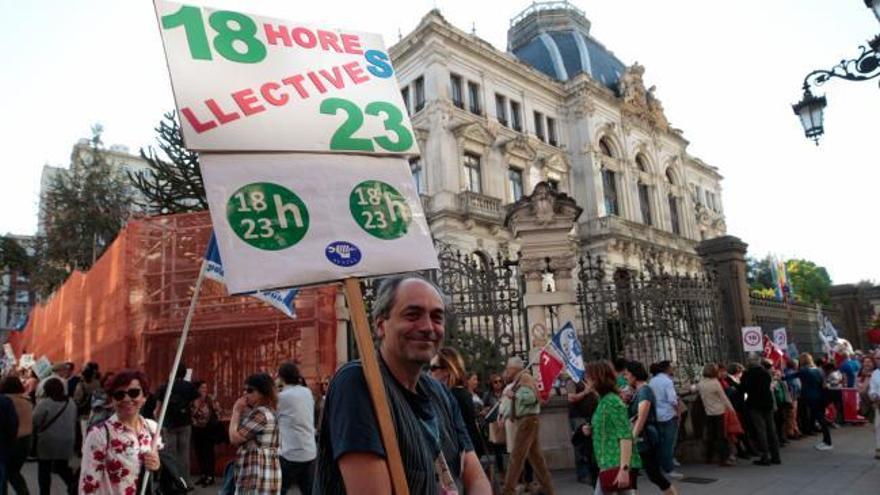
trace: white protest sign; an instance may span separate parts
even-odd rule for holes
[[[781,349],[787,349],[788,347],[787,333],[785,327],[774,329],[773,334],[773,340],[776,345]]]
[[[743,348],[745,352],[763,352],[763,336],[761,327],[757,326],[753,327],[742,327],[742,336]]]
[[[418,148],[390,59],[380,35],[308,25],[293,21],[155,0],[155,4],[185,143],[188,149],[200,151],[294,151],[417,154]]]
[[[226,283],[230,293],[314,284],[352,277],[362,277],[438,268],[438,260],[406,159],[322,154],[203,154],[200,158],[210,211],[224,267]]]
[[[3,347],[6,359],[10,366],[14,366],[16,363],[16,358],[14,350],[10,343],[5,343]]]
[[[34,364],[34,358],[33,354],[22,354],[19,364],[21,368],[32,368]]]
[[[33,363],[32,369],[39,379],[44,379],[52,374],[52,365],[46,356],[43,356]]]

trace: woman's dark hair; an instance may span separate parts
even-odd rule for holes
[[[735,363],[731,363],[728,367],[728,373],[732,375],[735,374],[739,373],[744,371],[744,367],[741,363],[733,362]]]
[[[822,365],[822,369],[826,372],[828,373],[833,372],[836,368],[834,364],[830,362],[827,362]]]
[[[627,363],[626,369],[635,377],[637,381],[647,381],[649,377],[647,372],[643,364],[639,362],[635,361],[631,361]]]
[[[616,382],[616,376],[615,371],[612,366],[608,361],[595,361],[586,364],[586,375],[593,383],[594,388],[600,396],[604,396],[609,393],[618,393]]]
[[[20,379],[16,376],[11,376],[11,375],[4,378],[0,383],[0,394],[20,394],[24,392],[24,387]]]
[[[618,358],[614,360],[613,365],[614,370],[619,373],[622,372],[627,369],[627,366],[628,362],[626,359],[622,358]]]
[[[197,391],[203,384],[207,383],[203,380],[198,380],[193,382],[193,386]]]
[[[666,373],[670,370],[672,365],[670,361],[668,360],[664,360],[657,363],[656,364],[658,373]]]
[[[266,405],[273,409],[277,406],[277,394],[274,382],[270,375],[264,373],[252,374],[246,379],[245,384],[250,387],[254,388],[264,399],[264,405]]]
[[[148,395],[149,389],[149,380],[145,373],[139,370],[131,369],[124,369],[114,374],[105,382],[104,387],[107,392],[111,393],[115,391],[126,387],[135,380],[138,380],[144,396]]]
[[[44,392],[47,397],[55,401],[64,401],[67,397],[64,384],[61,379],[52,377],[48,379],[44,384],[43,387]]]
[[[296,364],[289,361],[281,364],[278,370],[278,375],[286,385],[302,385],[303,378]]]

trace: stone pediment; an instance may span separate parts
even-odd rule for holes
[[[465,123],[455,127],[452,131],[455,136],[458,140],[468,140],[476,142],[486,146],[490,146],[494,143],[496,136],[486,125],[477,121]]]
[[[543,158],[542,163],[542,167],[565,175],[570,169],[570,163],[565,153],[557,152]]]
[[[534,160],[537,155],[536,149],[529,143],[527,138],[523,136],[518,136],[505,142],[502,148],[505,155],[512,155],[523,159],[529,162]]]
[[[578,206],[574,199],[564,193],[556,191],[546,182],[541,181],[537,184],[532,194],[521,198],[509,207],[505,222],[505,226],[513,231],[515,236],[520,229],[529,225],[536,226],[546,226],[559,222],[573,224],[582,213],[582,208]]]

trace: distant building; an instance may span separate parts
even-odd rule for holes
[[[138,155],[131,154],[128,147],[121,145],[112,145],[108,148],[99,151],[107,161],[124,175],[128,173],[134,174],[140,172],[148,174],[152,173],[149,163]],[[44,199],[45,193],[59,174],[67,172],[67,168],[44,165],[40,183],[40,205],[38,215],[37,235],[45,235],[45,214]],[[71,153],[71,165],[75,166],[80,163],[90,163],[94,152],[91,148],[88,139],[82,138],[74,146]],[[132,212],[140,212],[144,209],[138,205],[146,200],[136,188],[128,187],[134,198],[132,205]]]
[[[30,285],[29,277],[24,272],[6,267],[0,267],[0,335],[12,329],[21,329],[26,322],[29,312],[36,302],[35,294]],[[29,255],[33,255],[33,236],[27,236],[8,234],[5,237],[15,240],[27,251]]]
[[[422,154],[410,164],[434,237],[470,250],[517,252],[516,242],[503,224],[508,205],[531,192],[540,180],[572,196],[584,211],[573,234],[583,250],[603,256],[614,267],[639,270],[648,250],[658,252],[667,267],[681,271],[698,271],[701,262],[693,247],[700,241],[726,234],[719,170],[688,153],[683,133],[669,124],[654,87],[645,88],[642,77],[645,68],[637,64],[627,66],[590,34],[590,24],[583,12],[566,2],[535,3],[511,21],[507,53],[449,24],[436,9],[427,14],[416,28],[390,49]]]

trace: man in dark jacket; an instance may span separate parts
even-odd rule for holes
[[[17,437],[18,427],[18,417],[15,409],[12,400],[4,395],[0,395],[0,493],[5,493],[7,479],[6,466],[12,454],[12,450]]]
[[[742,389],[746,398],[746,404],[754,429],[756,443],[761,457],[753,463],[764,466],[772,464],[781,464],[778,439],[773,418],[774,400],[771,390],[772,377],[769,370],[772,366],[771,361],[764,359],[754,359],[743,375],[742,380]]]

